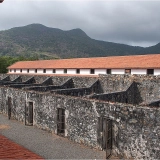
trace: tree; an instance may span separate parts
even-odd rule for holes
[[[36,55],[35,57],[31,57],[27,58],[22,56],[18,57],[3,56],[0,56],[0,73],[7,73],[8,71],[7,67],[18,61],[31,61],[38,60],[38,56]]]

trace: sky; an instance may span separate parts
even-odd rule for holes
[[[77,28],[81,29],[90,37],[97,40],[101,40],[111,42],[126,44],[136,46],[141,46],[146,47],[154,45],[160,42],[160,1],[148,0],[95,0],[30,0],[4,0],[4,2],[0,4],[0,31],[9,29],[15,27],[23,26],[34,23],[39,23],[44,25],[48,27],[57,28],[64,30],[69,30]]]

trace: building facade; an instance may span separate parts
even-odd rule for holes
[[[83,75],[89,75],[110,74],[125,74],[152,75],[160,75],[160,65],[159,61],[160,57],[160,54],[147,55],[129,56],[127,56],[107,57],[91,58],[84,58],[68,59],[50,60],[28,61],[22,62],[18,62],[8,67],[8,73],[11,74],[33,74],[37,75],[41,74],[46,75],[78,75],[82,76]]]

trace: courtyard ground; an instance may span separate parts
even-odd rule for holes
[[[33,126],[26,126],[20,122],[19,122],[15,120],[8,120],[7,116],[0,114],[0,135],[3,135],[1,139],[5,139],[5,137],[6,137],[12,141],[5,144],[9,143],[8,144],[12,143],[13,146],[13,142],[17,143],[17,147],[25,148],[28,149],[21,152],[25,153],[29,154],[28,151],[35,159],[37,155],[37,158],[51,159],[105,159],[105,152],[94,149],[92,149],[83,145],[78,144],[70,141],[66,138],[61,137],[54,134],[52,134],[46,131],[44,131]],[[13,149],[12,148],[8,149],[13,151]],[[16,154],[16,151],[13,152]],[[0,157],[1,160],[3,157]],[[3,156],[3,152],[2,155]]]
[[[43,158],[30,151],[23,147],[17,144],[5,137],[1,135],[0,136],[0,159],[43,159]]]

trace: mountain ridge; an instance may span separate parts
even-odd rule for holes
[[[26,26],[20,27],[15,27],[5,31],[0,31],[0,55],[17,56],[31,56],[36,55],[42,59],[63,58],[73,58],[94,57],[117,56],[129,55],[158,54],[160,53],[160,43],[150,47],[131,46],[129,45],[123,44],[92,39],[82,30],[78,28],[66,31],[59,29],[55,28],[47,27],[41,24],[31,24]]]

